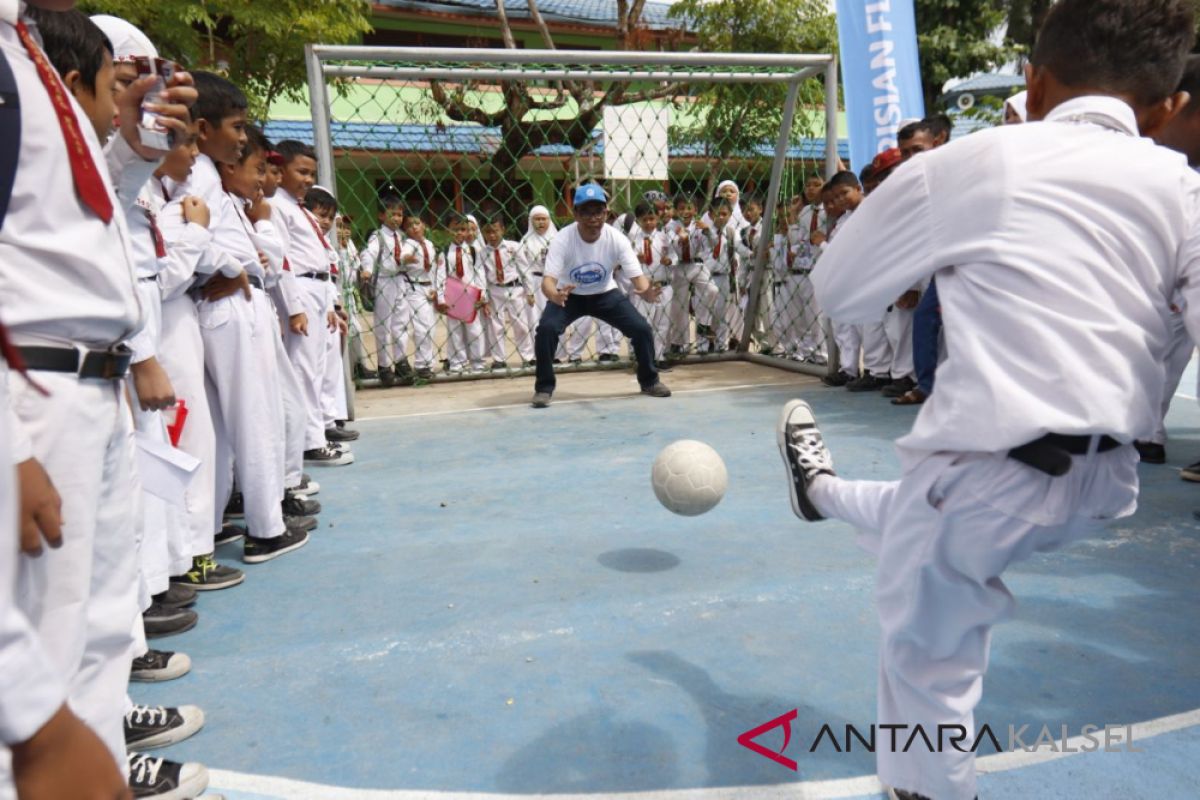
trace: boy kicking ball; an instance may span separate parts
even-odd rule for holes
[[[949,356],[937,370],[938,391],[924,404],[911,433],[897,442],[903,473],[897,482],[848,481],[837,476],[810,407],[801,400],[786,405],[779,424],[779,444],[790,474],[792,509],[805,520],[838,519],[853,525],[877,556],[876,599],[881,629],[877,708],[880,725],[961,726],[971,741],[994,625],[1011,616],[1015,602],[1000,576],[1010,564],[1084,538],[1102,522],[1132,515],[1138,495],[1137,454],[1131,443],[1150,436],[1159,420],[1173,294],[1186,299],[1186,324],[1194,337],[1200,329],[1200,179],[1180,156],[1150,141],[1184,106],[1187,94],[1174,94],[1193,40],[1193,12],[1186,0],[1060,0],[1049,11],[1026,69],[1029,119],[1042,125],[1002,127],[976,134],[905,163],[858,209],[811,275],[819,304],[834,320],[866,323],[905,289],[936,273]],[[977,795],[974,753],[913,747],[906,752],[877,751],[878,777],[900,799],[969,800]]]

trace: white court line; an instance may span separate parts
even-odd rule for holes
[[[531,408],[529,402],[523,402],[503,405],[399,414],[364,417],[358,418],[354,422],[466,414],[475,412],[523,408]],[[710,393],[715,392],[759,388],[769,388],[787,386],[804,386],[795,382],[776,382],[774,383],[758,383],[696,389],[673,390],[673,396],[688,394]],[[553,401],[551,407],[573,404],[592,403],[610,400],[626,400],[641,397],[640,393],[623,395],[601,396]]]
[[[210,773],[214,790],[242,791],[295,800],[531,800],[579,800],[600,795],[574,794],[508,794],[500,793],[349,789],[268,776],[259,776],[213,769]],[[602,796],[624,800],[834,800],[883,794],[884,788],[873,775],[853,778],[774,785],[632,792],[605,792]],[[1076,754],[1089,741],[1083,735],[1056,742],[1056,747],[1029,752],[1021,750],[980,757],[976,762],[977,771],[982,774],[1003,772],[1048,762]],[[1150,737],[1200,725],[1200,709],[1131,725],[1133,746]]]

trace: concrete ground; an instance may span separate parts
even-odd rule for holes
[[[197,629],[155,645],[189,652],[196,666],[179,682],[134,686],[137,702],[202,704],[209,718],[202,733],[164,753],[214,768],[213,789],[230,798],[485,798],[551,796],[650,798],[878,798],[871,753],[810,746],[822,726],[866,728],[873,721],[877,638],[872,597],[874,564],[841,523],[802,524],[793,517],[773,436],[778,408],[797,394],[812,402],[841,473],[852,478],[891,479],[898,469],[890,442],[910,426],[915,410],[894,408],[877,396],[827,389],[811,378],[744,363],[683,366],[662,377],[677,393],[668,400],[641,397],[631,372],[564,375],[551,409],[531,410],[532,378],[360,392],[354,466],[321,471],[322,525],[304,551],[249,570],[243,587],[202,597]],[[1067,551],[1036,556],[1005,575],[1020,604],[1015,621],[998,628],[979,721],[1006,735],[1009,724],[1078,735],[1084,725],[1131,725],[1137,752],[1068,754],[980,752],[982,798],[1186,798],[1200,785],[1200,621],[1195,612],[1200,560],[1200,528],[1190,515],[1200,496],[1173,468],[1200,458],[1200,408],[1181,398],[1170,415],[1172,466],[1143,468],[1143,506],[1136,516]],[[723,454],[730,487],[720,506],[700,518],[675,517],[656,503],[649,484],[650,463],[663,446],[682,437],[705,440]],[[789,755],[799,763],[794,772],[738,744],[740,733],[796,710]],[[778,727],[758,740],[775,751],[784,745]],[[217,555],[236,562],[237,545]]]

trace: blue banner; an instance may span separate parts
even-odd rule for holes
[[[913,0],[836,0],[840,58],[853,170],[859,171],[880,152],[897,145],[896,136],[902,120],[917,119],[924,117],[923,97],[920,76]]]

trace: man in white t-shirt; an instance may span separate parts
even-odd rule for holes
[[[647,303],[659,303],[661,290],[645,276],[629,242],[618,230],[606,224],[608,198],[601,186],[590,182],[576,188],[573,203],[575,222],[558,233],[548,248],[541,290],[549,301],[537,327],[535,340],[536,380],[532,405],[537,408],[548,407],[556,384],[553,368],[553,361],[560,337],[567,326],[583,316],[589,316],[615,327],[630,340],[637,359],[637,374],[642,393],[657,397],[669,397],[671,392],[659,379],[654,363],[653,331],[646,319],[634,308],[629,299],[618,287],[612,273],[618,265],[632,282],[633,290]]]

